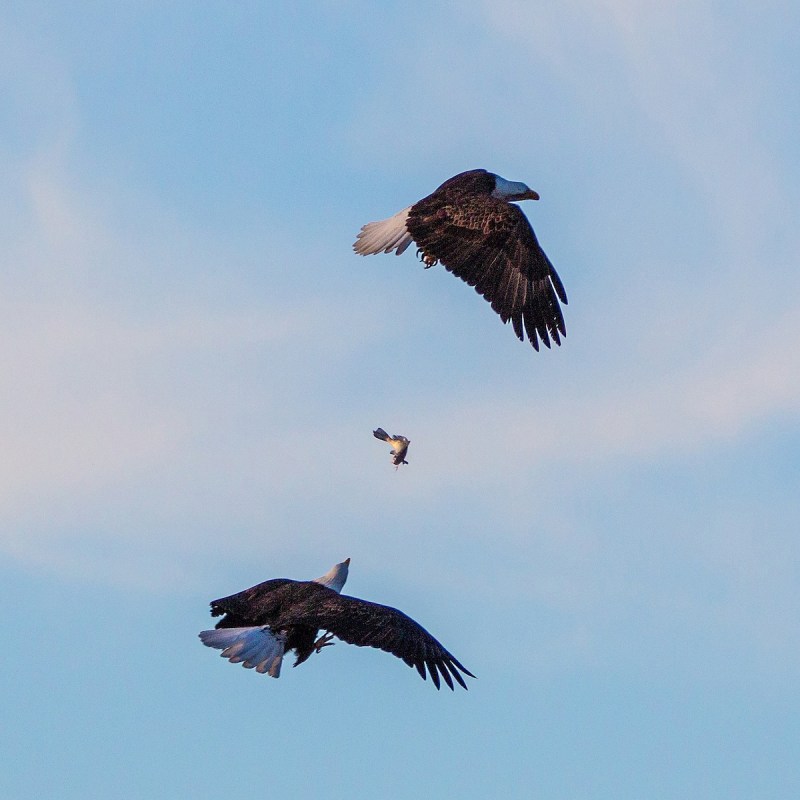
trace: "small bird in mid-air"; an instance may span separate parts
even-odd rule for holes
[[[539,200],[539,195],[523,183],[509,181],[482,168],[461,173],[449,179],[431,194],[387,219],[364,225],[353,246],[356,253],[363,255],[394,252],[399,256],[414,241],[426,269],[441,261],[447,270],[475,288],[491,305],[505,324],[510,320],[516,336],[523,342],[526,334],[532,346],[538,351],[540,341],[549,348],[551,341],[559,346],[566,330],[559,300],[567,305],[567,297],[559,276],[538,242],[530,223],[515,202],[527,199]]]
[[[466,690],[462,674],[475,677],[419,624],[397,609],[340,594],[347,577],[350,558],[335,566],[322,577],[312,581],[298,581],[282,578],[269,580],[233,595],[210,602],[212,616],[223,616],[214,630],[203,630],[199,635],[204,645],[222,650],[221,655],[231,661],[278,679],[284,654],[293,649],[297,655],[295,667],[329,644],[334,636],[350,644],[378,648],[403,660],[408,666],[416,668],[423,679],[429,674],[436,688],[440,688],[440,677],[453,690],[453,678]],[[318,638],[320,628],[328,633]]]
[[[405,459],[410,442],[410,440],[404,436],[395,435],[390,437],[381,427],[373,431],[374,437],[389,443],[392,447],[391,453],[392,457],[392,462],[395,466],[397,470],[401,464],[409,464]]]

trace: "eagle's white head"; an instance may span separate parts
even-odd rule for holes
[[[347,579],[349,570],[350,557],[341,562],[336,564],[326,573],[313,581],[340,593]]]
[[[521,182],[510,182],[498,175],[494,174],[495,182],[495,187],[490,196],[510,202],[528,199],[539,200],[539,195],[525,184]]]

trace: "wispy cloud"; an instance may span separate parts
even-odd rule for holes
[[[644,141],[647,153],[690,177],[686,196],[662,198],[663,207],[710,220],[701,254],[672,257],[677,230],[660,224],[640,233],[624,218],[638,198],[604,199],[578,169],[562,246],[584,255],[584,266],[565,264],[570,335],[561,351],[535,355],[521,346],[504,360],[486,343],[484,352],[468,352],[458,337],[441,336],[446,312],[433,303],[413,313],[434,318],[438,364],[453,363],[466,378],[427,393],[421,373],[432,341],[386,314],[378,301],[389,285],[344,301],[316,288],[297,256],[341,271],[342,280],[417,267],[412,258],[350,266],[347,239],[339,261],[328,241],[301,240],[289,229],[258,240],[220,240],[147,194],[108,177],[101,184],[102,158],[88,164],[74,152],[81,125],[67,86],[51,113],[64,116],[70,134],[36,139],[3,188],[16,222],[0,242],[15,265],[5,276],[1,355],[16,378],[4,395],[0,435],[7,458],[0,472],[0,544],[14,557],[50,568],[126,581],[171,581],[221,557],[333,549],[332,560],[355,554],[338,549],[357,540],[361,559],[377,570],[387,557],[421,582],[435,576],[437,560],[419,567],[409,549],[440,554],[427,528],[440,529],[463,505],[472,516],[454,522],[464,543],[481,540],[490,521],[498,545],[518,553],[524,569],[544,550],[554,568],[536,570],[541,599],[580,611],[603,599],[608,586],[591,566],[596,543],[569,521],[532,546],[528,519],[553,521],[547,506],[564,498],[540,476],[580,468],[590,477],[622,463],[631,470],[743,440],[768,420],[795,414],[800,401],[798,341],[800,311],[789,290],[777,299],[765,293],[755,263],[780,263],[783,287],[792,286],[790,236],[772,240],[770,228],[747,228],[748,205],[736,194],[738,177],[724,167],[753,153],[746,179],[758,185],[758,216],[780,207],[785,194],[777,163],[756,143],[757,119],[749,106],[725,102],[712,126],[696,116],[711,95],[733,99],[736,87],[681,41],[684,6],[649,17],[637,7],[576,4],[571,18],[509,2],[486,10],[488,36],[479,47],[508,55],[480,82],[447,61],[469,62],[469,51],[428,48],[414,81],[422,130],[397,131],[398,107],[412,101],[399,71],[378,88],[356,136],[377,153],[388,140],[432,160],[463,157],[476,144],[508,161],[529,158],[528,132],[540,124],[527,76],[549,69],[537,91],[552,78],[586,109],[602,109],[604,79],[624,75],[624,91],[609,83],[613,107],[625,110],[623,126],[609,112],[604,134],[621,137],[621,148]],[[278,276],[292,268],[297,294],[274,298],[266,281],[257,297],[227,265],[248,260],[265,240],[264,267]],[[369,430],[410,421],[412,467],[394,476]],[[375,535],[384,512],[373,499],[388,490],[392,498],[417,510],[416,524],[395,543]],[[388,361],[383,348],[394,334],[419,349],[400,366]],[[462,287],[449,283],[455,302],[487,320],[491,311]],[[651,64],[653,49],[675,47],[674,70]],[[567,57],[582,32],[591,47],[582,58]],[[429,114],[436,107],[448,107],[448,123]],[[516,346],[507,328],[494,340]],[[467,432],[469,453],[452,440]],[[511,84],[494,89],[501,72]],[[513,121],[496,112],[513,108]],[[427,68],[438,80],[421,80]],[[394,149],[386,162],[398,168]],[[526,103],[508,103],[523,92]]]
[[[217,264],[249,258],[250,241],[239,252],[185,223],[138,238],[130,232],[143,220],[119,222],[98,208],[126,201],[118,195],[98,197],[86,183],[72,179],[71,149],[60,144],[30,153],[26,167],[4,177],[3,194],[16,200],[16,224],[0,235],[0,246],[9,256],[9,268],[0,280],[0,355],[6,377],[0,401],[0,547],[19,560],[78,574],[93,572],[126,581],[155,580],[151,560],[184,545],[184,529],[173,519],[178,508],[190,513],[196,494],[209,490],[236,495],[236,462],[258,443],[256,460],[279,484],[290,460],[269,457],[289,448],[281,440],[294,425],[304,435],[303,397],[313,408],[315,395],[304,395],[309,380],[324,380],[340,359],[362,348],[364,334],[379,325],[380,309],[352,309],[346,326],[339,324],[339,306],[314,286],[291,298],[254,297],[238,303],[223,301],[210,285]],[[270,514],[262,475],[244,481],[259,494],[246,500],[243,518]],[[162,267],[169,300],[159,297],[152,262]],[[160,560],[159,575],[173,577],[182,567]],[[296,367],[296,352],[307,351],[310,376]],[[198,292],[195,275],[207,284]],[[142,531],[147,519],[156,531]],[[269,258],[281,259],[277,246]],[[123,544],[141,540],[141,548]],[[263,430],[264,419],[274,430]]]
[[[544,397],[531,386],[531,399],[522,406],[515,400],[466,403],[431,426],[436,429],[470,430],[474,449],[498,464],[513,462],[533,468],[566,463],[601,462],[621,458],[645,460],[688,455],[749,434],[771,417],[795,417],[800,406],[800,354],[795,344],[800,338],[800,311],[792,311],[772,324],[770,347],[754,343],[718,357],[696,360],[689,368],[633,375],[628,370],[610,373],[607,381],[593,384],[590,392],[559,390]],[[454,464],[444,451],[440,457],[450,463],[447,472],[472,470],[469,462]]]

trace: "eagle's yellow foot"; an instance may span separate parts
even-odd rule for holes
[[[424,253],[424,252],[421,248],[417,250],[417,256],[422,260],[425,265],[425,269],[427,269],[434,266],[438,263],[438,259]]]
[[[331,646],[335,643],[331,641],[334,637],[334,635],[330,633],[326,633],[317,640],[314,644],[315,652],[320,653],[322,649],[326,646]]]

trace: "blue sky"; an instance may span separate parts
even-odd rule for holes
[[[4,599],[0,794],[16,798],[209,798],[231,793],[406,798],[795,798],[800,792],[800,632],[800,233],[800,108],[797,4],[643,3],[635,0],[381,4],[329,0],[317,3],[7,3],[0,17],[0,351],[5,379],[0,397],[0,578]],[[357,258],[350,247],[361,225],[404,208],[457,172],[479,166],[531,185],[542,200],[523,205],[569,293],[564,346],[537,354],[516,340],[480,297],[440,269],[424,270],[412,255]],[[312,578],[350,555],[348,593],[397,606],[419,620],[477,676],[466,693],[438,692],[385,653],[337,645],[275,681],[232,667],[198,642],[210,600],[270,577]],[[411,437],[410,465],[396,473],[370,430],[379,426]]]

